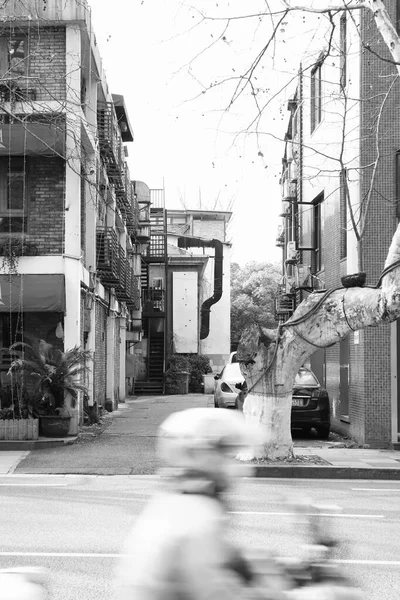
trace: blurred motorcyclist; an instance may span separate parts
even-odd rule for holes
[[[117,573],[117,600],[230,600],[244,598],[267,598],[253,584],[252,572],[240,551],[229,542],[226,536],[226,508],[222,495],[232,484],[237,468],[234,457],[240,449],[254,444],[254,438],[247,426],[242,413],[235,411],[219,411],[209,408],[193,408],[170,415],[159,429],[158,452],[167,467],[167,471],[171,479],[170,489],[152,499],[136,522],[126,542],[123,555]]]
[[[0,570],[0,600],[45,600],[47,596],[45,585],[45,573],[42,569],[33,567],[19,567],[15,568],[5,569]]]

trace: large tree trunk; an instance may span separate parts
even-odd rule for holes
[[[296,374],[305,361],[318,349],[332,345],[344,338],[352,331],[393,321],[400,316],[400,224],[394,235],[385,265],[385,273],[378,288],[339,288],[326,293],[314,292],[301,304],[290,319],[277,330],[268,330],[252,327],[243,334],[238,350],[238,359],[249,390],[242,409],[248,421],[262,425],[264,443],[263,448],[241,455],[242,459],[258,458],[262,456],[275,459],[287,457],[292,451],[290,424],[292,390]]]

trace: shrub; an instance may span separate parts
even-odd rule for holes
[[[173,354],[168,361],[165,376],[166,393],[173,394],[179,393],[180,389],[177,379],[177,374],[183,372],[190,372],[189,387],[189,391],[195,391],[203,382],[203,375],[212,371],[210,362],[208,357],[196,354]]]

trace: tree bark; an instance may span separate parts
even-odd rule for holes
[[[240,455],[241,459],[266,457],[274,459],[288,457],[292,451],[290,423],[292,392],[295,377],[299,369],[314,352],[340,341],[353,331],[394,321],[400,316],[400,224],[393,237],[385,264],[385,270],[395,264],[393,269],[384,274],[377,288],[367,287],[339,288],[326,293],[314,292],[301,304],[290,319],[277,330],[267,330],[254,326],[248,329],[242,336],[237,356],[249,390],[244,402],[243,411],[248,422],[260,424],[263,434],[263,448],[255,448],[249,453]]]

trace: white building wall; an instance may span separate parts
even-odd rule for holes
[[[198,275],[197,271],[173,271],[172,276],[173,288],[172,292],[173,298],[173,337],[175,352],[180,353],[198,353]]]

